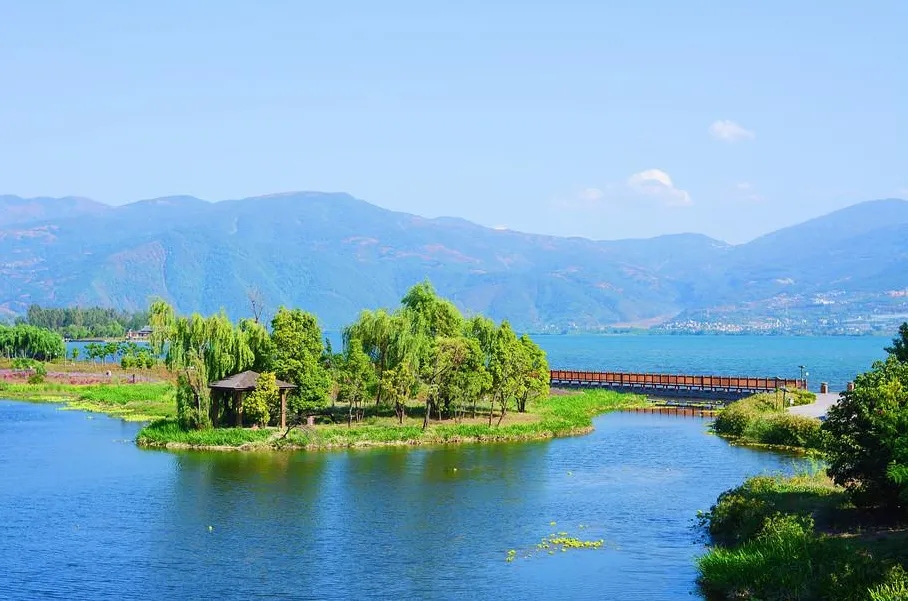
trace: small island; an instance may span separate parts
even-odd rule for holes
[[[464,317],[451,301],[439,297],[428,282],[412,287],[396,310],[366,310],[343,331],[343,348],[336,353],[323,335],[315,316],[300,309],[279,308],[267,328],[261,321],[259,312],[234,324],[225,314],[179,316],[167,302],[155,301],[150,308],[147,346],[126,341],[120,349],[120,365],[91,361],[67,360],[59,334],[24,324],[10,328],[9,340],[21,340],[11,331],[26,328],[43,338],[40,346],[7,343],[5,355],[19,355],[7,381],[0,384],[0,394],[11,398],[65,402],[67,406],[149,423],[138,434],[137,443],[145,447],[221,450],[306,449],[536,440],[589,432],[593,417],[607,411],[643,406],[644,397],[605,391],[570,392],[549,390],[549,367],[544,352],[526,335],[518,336],[507,322],[496,323],[482,316]]]

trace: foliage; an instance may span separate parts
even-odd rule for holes
[[[718,413],[712,427],[717,434],[735,438],[741,441],[751,443],[795,447],[817,450],[823,448],[824,440],[820,420],[810,417],[791,414],[784,410],[786,404],[781,394],[763,393],[745,398],[730,404]],[[795,398],[799,403],[808,402],[811,397],[804,395]]]
[[[781,512],[800,514],[810,513],[822,518],[847,502],[846,495],[821,472],[798,474],[792,477],[772,476],[757,476],[749,478],[741,485],[722,493],[716,503],[701,519],[707,524],[709,533],[713,541],[724,546],[739,544],[753,538],[768,518]]]
[[[817,531],[817,522],[834,523],[847,514],[847,495],[820,474],[806,476],[751,478],[744,485],[722,494],[717,503],[705,517],[715,546],[697,561],[701,585],[709,597],[742,599],[781,600],[796,599],[826,601],[867,599],[869,595],[891,595],[876,598],[898,599],[897,593],[906,583],[901,565],[908,559],[908,548],[899,537],[890,542],[885,537],[849,538],[828,535]]]
[[[44,383],[48,371],[42,362],[26,358],[17,358],[12,361],[12,369],[19,370],[30,371],[27,380],[28,384],[36,385]]]
[[[902,362],[893,354],[887,360],[875,363],[870,371],[860,375],[855,380],[854,390],[843,393],[839,402],[830,409],[822,428],[829,436],[826,450],[830,463],[829,472],[833,479],[849,491],[855,503],[861,505],[908,506],[908,479],[904,478],[908,463],[908,363]]]
[[[187,430],[181,426],[177,420],[169,419],[164,419],[153,422],[142,429],[137,436],[137,443],[146,446],[165,446],[169,444],[184,445],[192,447],[229,447],[234,448],[249,444],[260,443],[266,441],[274,435],[274,430],[264,429],[222,428],[202,430]]]
[[[104,338],[121,338],[127,330],[137,330],[147,325],[148,315],[147,311],[129,312],[111,308],[95,307],[86,308],[76,307],[42,307],[34,303],[27,309],[26,322],[31,325],[53,331],[69,339],[82,339],[91,337]]]
[[[375,368],[363,350],[362,342],[356,338],[352,338],[347,345],[344,353],[337,362],[337,369],[336,373],[338,389],[337,400],[348,404],[348,425],[355,419],[358,421],[362,419],[362,404],[374,388],[376,384]]]
[[[274,351],[272,363],[275,374],[281,379],[294,384],[298,387],[288,398],[288,417],[291,422],[296,422],[308,415],[319,412],[327,406],[329,393],[331,386],[330,374],[322,362],[323,347],[322,333],[314,316],[299,309],[287,309],[281,306],[272,320],[272,342]]]
[[[153,368],[156,362],[151,350],[146,346],[141,346],[132,341],[118,344],[118,352],[121,357],[120,363],[122,368],[127,369],[143,368],[148,369]]]
[[[65,345],[61,336],[49,330],[28,324],[18,324],[14,326],[0,325],[0,354],[10,358],[16,357],[33,359],[45,361],[63,357],[65,353]]]
[[[243,401],[244,416],[255,425],[267,426],[272,415],[280,415],[280,396],[276,381],[275,375],[269,372],[265,372],[260,374],[254,390],[246,395]]]
[[[897,360],[904,363],[908,363],[908,322],[904,322],[899,326],[898,334],[893,340],[891,346],[885,348],[886,352]]]

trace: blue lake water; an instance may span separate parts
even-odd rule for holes
[[[54,406],[0,401],[0,534],[0,600],[215,599],[571,599],[671,600],[696,597],[693,559],[703,548],[693,519],[697,510],[707,510],[718,494],[751,474],[792,470],[796,459],[732,446],[707,433],[705,419],[622,413],[600,416],[591,435],[537,443],[331,452],[263,453],[172,452],[139,450],[132,441],[138,426],[102,416],[59,410]],[[535,544],[553,531],[607,543],[603,549],[535,554]],[[516,561],[505,562],[510,549],[518,551]]]
[[[815,391],[821,382],[827,382],[833,391],[840,391],[858,374],[869,369],[874,360],[883,359],[890,339],[877,337],[694,336],[667,335],[621,336],[574,336],[539,335],[532,337],[547,353],[552,369],[603,370],[737,376],[796,378],[800,375],[799,365],[805,365],[810,388]]]

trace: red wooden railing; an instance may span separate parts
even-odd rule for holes
[[[769,391],[784,388],[805,389],[807,384],[804,380],[760,377],[734,377],[703,375],[687,375],[644,373],[578,371],[570,370],[551,370],[550,376],[553,384],[666,388],[714,390],[740,390]]]

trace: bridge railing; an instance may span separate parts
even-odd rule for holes
[[[792,379],[760,377],[742,377],[648,373],[579,371],[571,370],[551,370],[550,376],[552,384],[562,384],[604,386],[617,386],[714,390],[738,390],[771,391],[784,388],[797,389],[806,389],[806,381],[799,379]]]

